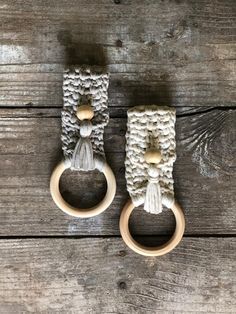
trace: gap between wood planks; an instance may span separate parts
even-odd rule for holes
[[[45,119],[50,118],[60,118],[62,106],[51,106],[47,108],[43,106],[31,107],[24,107],[28,105],[27,104],[24,106],[16,107],[0,106],[0,110],[1,118],[9,117],[13,112],[14,118],[41,118]],[[192,106],[185,106],[181,107],[176,107],[176,117],[178,118],[195,116],[196,115],[211,112],[216,110],[221,111],[232,111],[236,110],[236,106],[215,106],[211,107],[207,106],[202,106],[198,107]],[[133,107],[110,107],[110,118],[125,118],[128,110]]]
[[[119,235],[42,235],[34,236],[36,235],[18,236],[1,236],[0,234],[0,240],[6,240],[23,239],[21,240],[28,239],[58,239],[64,239],[68,238],[73,239],[87,239],[91,238],[104,239],[115,238],[113,239],[120,238],[122,237]],[[236,238],[236,234],[187,234],[182,237],[186,238]],[[152,234],[154,235],[141,234],[137,234],[139,235],[134,235],[135,237],[148,239],[149,238],[158,238],[163,239],[167,238],[172,235],[158,235]]]

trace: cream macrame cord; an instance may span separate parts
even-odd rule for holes
[[[132,108],[128,112],[128,117],[126,139],[126,162],[125,160],[127,188],[135,207],[145,203],[145,197],[147,186],[147,182],[158,177],[157,182],[159,182],[161,194],[162,205],[170,208],[174,201],[174,197],[173,178],[172,174],[173,170],[173,165],[176,158],[175,147],[176,147],[175,136],[175,109],[167,106],[158,107],[153,105],[154,106],[141,106]],[[161,160],[158,166],[148,164],[145,160],[145,153],[147,149],[157,148],[161,154]],[[151,211],[151,213],[158,213],[162,211],[162,209],[156,212]],[[145,206],[146,211],[150,212],[150,210]]]
[[[176,158],[175,125],[176,116],[174,108],[163,106],[150,105],[148,106],[138,106],[128,110],[128,115],[126,139],[126,158],[125,162],[126,174],[127,188],[131,198],[123,208],[120,219],[120,229],[122,237],[125,242],[131,249],[140,254],[147,256],[157,256],[165,254],[169,252],[181,241],[184,231],[185,225],[185,221],[182,209],[175,200],[174,196],[173,165]],[[173,236],[167,243],[159,247],[147,247],[140,244],[133,239],[129,230],[129,218],[134,208],[144,204],[144,210],[152,214],[158,214],[162,212],[163,206],[171,209],[175,216],[176,220],[176,228]]]
[[[63,89],[64,101],[64,106],[62,112],[62,133],[61,137],[62,143],[62,148],[66,162],[70,162],[72,170],[93,170],[95,167],[101,170],[105,160],[103,139],[104,127],[108,124],[109,116],[107,102],[108,104],[108,96],[107,92],[109,83],[109,77],[108,73],[99,72],[99,68],[95,68],[92,72],[91,68],[82,67],[72,70],[66,70],[64,73]],[[87,167],[81,167],[82,161],[76,162],[76,156],[73,156],[77,144],[79,144],[79,139],[83,136],[87,137],[91,142],[92,149],[96,162],[90,162]],[[94,115],[91,121],[86,120],[80,121],[76,115],[79,105],[89,104],[93,108]]]
[[[114,175],[111,169],[105,159],[103,138],[104,128],[108,123],[109,119],[108,108],[108,93],[109,75],[97,67],[92,68],[86,67],[71,69],[64,71],[63,89],[64,103],[62,113],[62,134],[61,136],[64,159],[55,169],[52,175],[50,185],[51,193],[54,200],[58,207],[68,214],[77,217],[91,217],[101,213],[110,205],[114,197],[116,189],[116,183]],[[69,168],[73,170],[88,171],[96,169],[104,173],[107,180],[107,192],[104,199],[98,205],[88,210],[75,208],[67,203],[61,196],[59,188],[59,180],[64,170]]]

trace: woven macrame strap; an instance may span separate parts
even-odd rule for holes
[[[96,168],[100,170],[104,167],[105,161],[103,137],[104,128],[108,123],[109,118],[108,109],[108,93],[109,75],[103,72],[103,69],[96,67],[90,67],[90,68],[83,66],[83,67],[66,70],[64,73],[63,88],[63,97],[64,103],[62,113],[62,133],[61,137],[64,156],[66,163],[69,163],[71,169],[76,170],[92,170]],[[80,106],[84,106],[89,105],[93,113],[91,120],[86,120],[81,121],[78,117],[78,110]]]
[[[128,117],[126,139],[126,159],[125,161],[127,188],[133,203],[136,207],[144,203],[144,209],[151,213],[160,213],[162,210],[162,205],[169,208],[173,205],[174,200],[173,175],[172,177],[173,165],[176,158],[176,154],[175,149],[176,145],[175,138],[175,119],[176,121],[175,109],[165,106],[159,106],[151,105],[149,106],[139,106],[131,108],[128,112]],[[150,150],[156,150],[160,155],[160,162],[157,164],[151,162],[147,162],[145,158],[145,153]]]

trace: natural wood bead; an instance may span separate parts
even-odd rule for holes
[[[76,115],[77,116],[79,120],[90,120],[94,117],[94,113],[93,108],[89,105],[82,105],[80,106],[79,106],[77,110]]]
[[[156,149],[150,149],[145,152],[144,158],[147,163],[152,163],[156,164],[160,163],[160,162],[162,158],[160,151]]]

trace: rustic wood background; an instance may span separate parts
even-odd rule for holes
[[[0,1],[0,206],[0,313],[14,314],[23,313],[80,313],[84,314],[169,313],[236,313],[236,98],[235,92],[236,70],[236,0],[134,0],[7,0]],[[124,174],[124,136],[126,129],[126,108],[139,104],[168,104],[177,108],[177,149],[178,157],[174,171],[176,196],[185,210],[187,227],[183,241],[172,253],[159,258],[146,258],[135,254],[126,247],[120,237],[118,223],[120,212],[127,198]],[[108,160],[115,172],[118,185],[117,195],[112,205],[104,214],[92,219],[80,220],[65,215],[54,205],[49,192],[49,179],[52,170],[61,156],[60,129],[60,112],[62,105],[62,73],[67,64],[85,64],[105,65],[111,74],[109,93],[109,104],[111,119],[105,133],[105,147]],[[93,205],[105,194],[105,181],[101,174],[75,174],[68,171],[63,177],[61,189],[65,198],[73,204]],[[138,208],[132,217],[131,226],[134,234],[146,243],[158,243],[165,240],[174,230],[174,221],[171,213],[167,211],[154,219]]]

